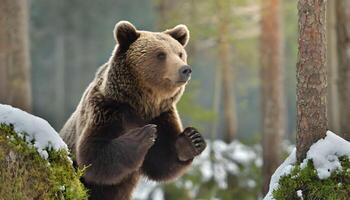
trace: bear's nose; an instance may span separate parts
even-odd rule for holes
[[[189,78],[191,74],[192,70],[190,66],[189,65],[185,65],[183,66],[179,69],[180,77],[181,81],[187,81]]]

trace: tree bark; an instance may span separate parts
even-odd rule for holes
[[[234,81],[232,69],[232,64],[230,58],[230,43],[229,38],[230,34],[229,30],[230,18],[229,14],[230,10],[230,1],[217,1],[219,19],[218,24],[218,44],[219,62],[220,66],[218,67],[221,71],[222,79],[222,89],[224,112],[224,130],[225,132],[224,136],[224,140],[229,143],[236,137],[237,127],[237,121],[235,100],[234,93]]]
[[[30,75],[29,41],[28,38],[28,10],[27,1],[21,0],[2,0],[0,8],[0,82],[0,103],[11,104],[11,105],[27,111],[31,111],[31,98]]]
[[[270,178],[281,162],[281,150],[282,139],[285,132],[285,106],[283,82],[283,67],[282,63],[283,53],[281,22],[281,17],[280,10],[281,4],[280,0],[267,0],[262,1],[261,18],[260,58],[261,66],[261,70],[262,110],[263,140],[262,138],[263,154],[263,166],[262,170],[263,176],[263,194],[265,195],[269,189]]]
[[[312,144],[325,136],[327,129],[327,115],[326,108],[327,102],[326,98],[327,92],[326,55],[326,23],[325,19],[326,9],[326,1],[322,0],[299,0],[298,3],[299,25],[299,29],[297,75],[297,136],[296,141],[297,155],[297,159],[300,163],[306,156],[306,154]]]
[[[337,27],[336,25],[337,33],[337,37],[338,59],[338,72],[339,80],[338,84],[339,102],[339,108],[340,132],[344,139],[350,140],[350,125],[349,121],[350,117],[350,26],[349,22],[350,18],[350,0],[336,0],[336,7]]]
[[[336,0],[328,0],[327,3],[327,33],[327,59],[328,81],[327,103],[328,125],[330,130],[337,132],[339,132],[339,121],[338,90],[337,81],[338,77],[337,72],[337,46],[336,27],[335,4]]]

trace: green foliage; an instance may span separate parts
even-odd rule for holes
[[[294,200],[300,199],[297,195],[297,190],[302,190],[303,198],[305,200],[347,200],[350,195],[350,162],[348,157],[343,156],[339,158],[342,168],[340,170],[333,172],[329,178],[322,180],[318,178],[317,173],[315,169],[311,160],[309,160],[306,167],[302,169],[299,164],[292,169],[291,173],[285,176],[281,177],[277,190],[273,191],[273,195],[276,200]]]
[[[0,124],[0,194],[1,198],[6,199],[57,199],[76,200],[87,199],[87,191],[79,180],[82,174],[82,170],[75,171],[70,160],[68,158],[68,152],[65,150],[61,150],[57,151],[49,148],[46,149],[49,155],[48,160],[43,159],[32,144],[27,143],[25,139],[21,137],[15,132],[13,127],[4,124]]]
[[[195,98],[199,98],[198,91],[198,82],[194,81],[193,81],[189,87],[190,92],[185,92],[180,101],[178,104],[178,107],[180,115],[184,117],[185,121],[189,121],[191,122],[191,126],[201,127],[201,124],[210,122],[214,119],[215,115],[215,113],[196,102]]]

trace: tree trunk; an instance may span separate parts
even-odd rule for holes
[[[327,103],[328,125],[330,130],[337,132],[339,132],[339,116],[338,95],[338,90],[337,81],[338,77],[337,72],[337,53],[336,28],[335,5],[335,0],[328,0],[327,3],[327,42],[327,59],[328,81]]]
[[[218,44],[219,62],[220,66],[218,70],[222,70],[222,89],[224,113],[224,130],[225,132],[224,137],[225,141],[229,143],[236,137],[237,127],[237,121],[234,92],[234,84],[232,68],[232,64],[230,58],[230,43],[229,38],[230,34],[229,30],[230,18],[229,14],[230,10],[230,1],[217,1],[218,9],[218,13],[219,17],[218,26]]]
[[[299,29],[297,75],[297,136],[296,140],[297,156],[298,161],[300,162],[306,157],[306,153],[312,144],[325,136],[327,129],[327,115],[326,108],[327,102],[326,98],[327,92],[326,55],[326,23],[325,19],[326,9],[326,1],[322,0],[299,0],[298,3],[299,25]]]
[[[29,43],[28,36],[28,10],[27,1],[15,0],[2,0],[0,8],[0,82],[0,103],[10,104],[27,111],[31,111],[31,100],[30,77]]]
[[[349,121],[350,117],[350,26],[349,22],[350,18],[350,0],[338,0],[336,1],[337,33],[337,37],[338,59],[338,73],[339,83],[338,81],[339,104],[340,134],[341,132],[344,139],[350,140],[350,125]]]
[[[263,176],[263,192],[265,195],[268,191],[271,176],[279,165],[281,161],[281,149],[282,139],[285,132],[285,106],[283,82],[283,71],[282,59],[283,55],[281,23],[281,19],[280,10],[281,4],[280,0],[267,0],[262,1],[261,20],[261,42],[260,46],[261,64],[262,107],[263,137],[262,141],[263,151],[263,166],[262,170]]]

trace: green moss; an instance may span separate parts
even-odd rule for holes
[[[343,169],[333,172],[329,178],[322,180],[318,178],[317,173],[315,169],[311,160],[309,160],[305,168],[301,169],[299,165],[295,166],[292,170],[290,174],[282,177],[279,181],[279,186],[274,192],[273,190],[273,195],[276,200],[292,200],[301,199],[297,195],[297,190],[302,190],[304,200],[348,200],[350,196],[350,162],[348,157],[344,156],[339,157],[342,168]]]
[[[65,150],[61,150],[57,151],[53,149],[46,149],[49,155],[48,160],[43,159],[32,145],[27,143],[23,138],[19,137],[11,126],[0,124],[0,197],[4,199],[61,199],[74,200],[87,199],[87,192],[83,185],[79,179],[82,174],[82,170],[75,171],[71,163],[68,159],[68,152]]]

